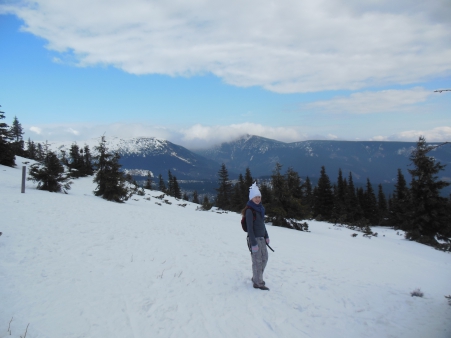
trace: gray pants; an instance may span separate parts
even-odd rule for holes
[[[257,252],[252,252],[251,255],[252,259],[253,283],[260,287],[264,285],[263,277],[263,273],[267,263],[268,259],[268,253],[265,239],[262,237],[256,237],[258,248],[259,248]]]

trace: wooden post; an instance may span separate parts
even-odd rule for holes
[[[22,169],[22,180],[21,193],[25,193],[25,186],[26,170],[26,166],[23,166]]]

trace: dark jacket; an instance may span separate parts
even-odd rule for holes
[[[247,228],[249,239],[251,246],[256,246],[257,244],[256,237],[264,237],[266,240],[268,237],[268,235],[263,218],[259,212],[255,212],[256,218],[254,222],[253,217],[254,219],[253,213],[251,209],[247,209],[246,212],[246,220]]]

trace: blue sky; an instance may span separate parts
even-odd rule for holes
[[[451,46],[450,29],[451,3],[438,0],[418,5],[406,0],[395,3],[383,0],[362,4],[358,1],[307,1],[300,3],[289,1],[231,1],[226,4],[200,0],[159,2],[139,0],[124,1],[83,0],[77,1],[40,0],[36,1],[5,1],[0,6],[0,103],[9,124],[16,115],[25,128],[25,137],[36,141],[79,142],[102,135],[122,137],[156,136],[192,148],[204,147],[249,133],[288,142],[313,139],[376,140],[416,141],[421,134],[429,141],[451,141],[451,92],[433,93],[437,89],[451,88]]]

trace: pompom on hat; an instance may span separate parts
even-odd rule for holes
[[[261,197],[261,193],[255,181],[252,186],[249,189],[249,200],[252,200],[254,197],[259,196]]]

